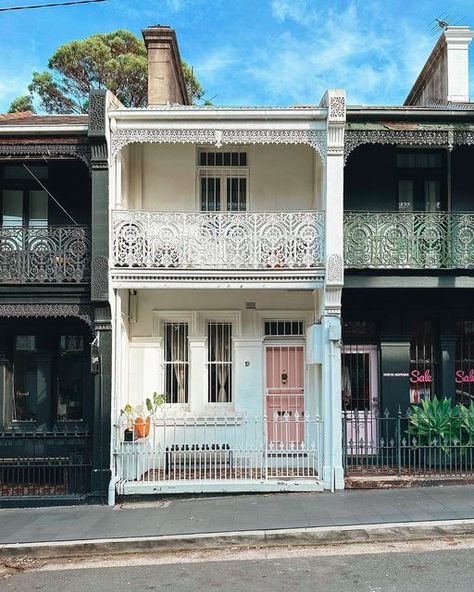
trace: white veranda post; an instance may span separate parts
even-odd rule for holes
[[[322,366],[322,412],[324,423],[324,443],[323,476],[325,489],[342,489],[344,485],[342,453],[341,355],[341,301],[343,281],[343,187],[344,161],[344,131],[346,115],[345,92],[338,90],[329,90],[323,99],[323,105],[328,108],[327,129],[327,148],[324,197],[324,207],[326,214],[325,239],[326,267],[324,292],[320,307],[320,313],[322,328],[323,361]]]

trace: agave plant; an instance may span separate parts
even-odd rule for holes
[[[460,441],[461,429],[461,422],[459,406],[453,407],[450,399],[446,398],[439,400],[436,396],[431,399],[423,399],[420,405],[413,405],[409,417],[409,426],[407,432],[411,435],[418,446],[436,446],[447,452],[452,444]]]
[[[470,403],[472,404],[468,407],[461,404],[458,405],[459,413],[460,427],[463,438],[463,444],[472,446],[474,443],[474,403]]]

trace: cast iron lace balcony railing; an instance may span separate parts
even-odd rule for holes
[[[0,227],[0,282],[11,284],[38,283],[84,283],[90,281],[90,263],[91,245],[90,228],[81,226],[50,226],[48,227]]]
[[[166,213],[118,210],[113,212],[113,267],[203,269],[294,269],[323,267],[324,223],[324,212],[252,213],[243,212],[233,213]]]
[[[474,268],[474,214],[464,213],[425,213],[421,212],[399,213],[347,212],[344,216],[344,247],[346,268],[361,269],[370,268],[393,269],[467,269]]]

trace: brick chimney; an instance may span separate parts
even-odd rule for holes
[[[446,30],[442,33],[404,103],[406,105],[428,106],[450,102],[469,102],[469,46],[474,34],[468,26],[448,26]]]
[[[177,40],[175,31],[167,26],[157,25],[148,27],[142,31],[148,58],[148,107],[156,107],[171,104],[178,104],[187,105],[191,104],[185,82]]]

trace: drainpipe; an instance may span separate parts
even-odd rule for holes
[[[339,365],[336,364],[337,348],[341,341],[341,319],[339,315],[331,314],[327,314],[322,317],[327,323],[327,337],[329,346],[330,384],[330,403],[326,411],[328,418],[328,423],[331,434],[329,439],[330,445],[330,449],[329,453],[331,473],[331,492],[334,492],[336,487],[336,459],[339,465],[339,460],[336,455],[335,441],[342,439],[342,432],[339,428],[341,420],[340,414],[335,414],[336,397],[340,397],[340,389],[335,387],[337,387],[340,379],[337,374],[340,370]],[[333,325],[331,321],[336,321]]]
[[[116,488],[117,483],[120,481],[120,477],[116,475],[114,475],[111,479],[109,483],[108,490],[108,505],[111,506],[115,506]]]

